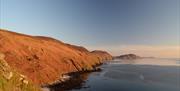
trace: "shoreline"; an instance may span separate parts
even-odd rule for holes
[[[42,88],[46,88],[53,87],[53,86],[66,84],[73,81],[75,79],[79,77],[80,77],[80,75],[84,74],[88,74],[94,72],[98,72],[102,71],[102,69],[98,67],[104,64],[105,62],[104,63],[100,63],[92,66],[94,68],[91,70],[86,70],[88,69],[84,70],[73,72],[63,74],[62,78],[61,76],[60,79],[57,80],[51,83],[41,85],[40,87]]]

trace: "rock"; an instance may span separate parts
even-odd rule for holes
[[[28,80],[23,80],[24,85],[25,84],[28,84]]]

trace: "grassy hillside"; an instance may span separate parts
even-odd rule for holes
[[[44,85],[53,83],[58,80],[62,78],[61,76],[68,73],[76,72],[80,71],[93,70],[94,66],[98,64],[102,63],[106,60],[111,60],[112,56],[108,53],[104,51],[97,50],[92,52],[83,47],[65,43],[61,41],[49,37],[39,36],[34,36],[22,34],[0,29],[0,51],[6,55],[5,59],[9,66],[14,69],[19,73],[25,75],[29,79],[35,84]]]

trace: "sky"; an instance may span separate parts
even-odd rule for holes
[[[67,43],[84,46],[90,50],[98,49],[105,50],[109,52],[113,55],[118,55],[128,53],[135,53],[139,55],[145,56],[166,57],[180,57],[180,20],[180,0],[0,0],[0,28],[5,29],[12,31],[33,35],[49,36],[58,39]]]

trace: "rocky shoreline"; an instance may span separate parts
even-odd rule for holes
[[[75,79],[79,78],[80,75],[83,74],[94,72],[98,72],[102,70],[102,69],[98,67],[100,66],[104,63],[100,63],[100,64],[93,65],[93,69],[89,70],[85,70],[74,72],[66,73],[62,75],[61,75],[59,79],[51,83],[41,85],[42,88],[46,87],[50,87],[54,86],[58,84],[58,85],[62,84],[63,85],[67,83],[71,82]]]
[[[100,63],[102,64],[99,64],[93,67],[96,67],[92,70],[89,70],[76,72],[68,73],[63,76],[63,79],[61,79],[58,81],[56,81],[56,83],[44,85],[45,86],[41,86],[42,88],[43,89],[41,90],[45,91],[47,90],[43,90],[44,89],[48,89],[48,91],[51,90],[64,90],[62,91],[67,90],[71,90],[73,88],[81,88],[81,87],[85,81],[88,77],[89,74],[93,72],[98,72],[102,71],[102,69],[98,67],[104,63]]]

